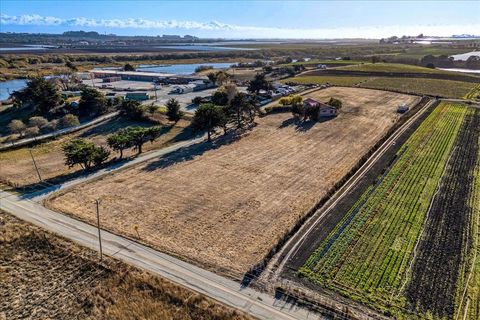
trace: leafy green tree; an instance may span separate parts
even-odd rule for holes
[[[85,170],[90,168],[95,165],[95,167],[105,162],[108,158],[110,153],[104,148],[95,146],[92,142],[87,141],[83,139],[73,139],[62,146],[65,158],[65,164],[71,168],[76,165],[80,165]]]
[[[12,95],[14,99],[20,101],[21,105],[33,106],[34,108],[40,115],[47,116],[49,112],[62,104],[63,102],[59,91],[52,80],[47,80],[42,77],[38,77],[30,80],[25,88],[19,91],[14,92]]]
[[[118,152],[120,153],[120,157],[118,158],[122,159],[123,157],[123,151],[131,147],[132,147],[132,143],[130,137],[124,130],[120,130],[120,131],[116,133],[109,136],[108,135],[107,142],[108,146],[113,150]]]
[[[341,100],[331,97],[328,103],[327,104],[334,107],[338,110],[342,108],[343,104]]]
[[[271,82],[267,81],[264,74],[260,73],[255,75],[254,79],[250,81],[248,86],[247,91],[251,93],[258,94],[260,90],[264,90],[267,91],[272,89],[273,88]]]
[[[121,139],[126,139],[130,142],[127,143],[128,147],[132,147],[137,150],[138,154],[142,153],[142,148],[145,143],[150,141],[152,143],[161,135],[162,129],[160,126],[148,127],[148,128],[136,126],[128,127],[124,129],[119,130],[119,132],[115,135],[123,135],[126,137]]]
[[[87,87],[82,90],[81,94],[81,98],[79,104],[79,110],[81,114],[88,115],[99,115],[105,113],[107,110],[107,104],[105,96],[98,89],[92,88]]]
[[[196,111],[193,118],[192,123],[192,128],[197,131],[207,131],[208,141],[211,141],[211,135],[215,130],[215,128],[224,127],[226,121],[226,117],[224,111],[222,107],[211,104],[202,104]]]
[[[134,66],[132,64],[128,63],[126,63],[123,68],[124,71],[134,71],[136,70]]]
[[[228,95],[226,91],[224,90],[218,90],[212,95],[212,99],[211,99],[213,104],[221,106],[226,106],[228,103]]]
[[[168,119],[171,121],[178,122],[181,118],[183,116],[183,112],[180,110],[180,106],[179,102],[175,99],[171,98],[167,101],[166,106],[167,110],[166,114]]]
[[[140,120],[144,118],[145,108],[139,101],[131,100],[123,100],[121,104],[120,104],[118,108],[122,116],[125,116],[133,120]]]
[[[240,92],[235,95],[226,109],[228,117],[235,123],[237,128],[241,128],[248,124],[252,123],[255,115],[257,111],[254,104],[245,93]]]

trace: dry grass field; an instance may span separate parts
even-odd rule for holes
[[[122,128],[133,125],[139,125],[144,126],[149,124],[145,122],[134,121],[121,118],[115,118],[93,128],[88,128],[72,134],[63,136],[58,139],[39,144],[31,149],[38,167],[42,179],[46,180],[73,173],[81,169],[78,167],[69,168],[64,165],[64,156],[61,148],[62,144],[73,138],[84,138],[90,140],[99,145],[106,145],[106,140],[108,135]],[[0,152],[0,181],[10,186],[19,187],[30,185],[38,182],[38,177],[33,164],[28,148],[18,149]],[[144,151],[147,151],[163,147],[179,139],[187,133],[185,128],[189,125],[188,121],[182,120],[172,127],[165,127],[165,133],[157,140],[153,144],[147,143],[144,147]],[[136,154],[129,149],[125,154],[126,157]],[[111,158],[119,155],[112,152]]]
[[[161,278],[149,274],[108,258],[99,263],[97,253],[45,232],[0,211],[0,319],[55,319],[60,320],[83,319],[154,319],[158,320],[177,319],[220,319],[240,320],[249,318],[211,300]]]
[[[49,207],[94,223],[94,199],[101,198],[102,223],[105,228],[136,238],[135,229],[137,225],[140,240],[159,249],[234,277],[239,277],[253,265],[259,262],[277,242],[339,179],[343,177],[392,125],[398,117],[395,107],[402,102],[412,105],[418,101],[419,97],[366,89],[334,87],[312,93],[308,95],[325,102],[331,97],[341,98],[344,105],[338,117],[324,122],[300,124],[294,122],[290,113],[274,114],[258,119],[257,127],[237,141],[230,143],[219,143],[212,149],[203,145],[190,148],[166,158],[153,160],[64,192],[48,200]]]

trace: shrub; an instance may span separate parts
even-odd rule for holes
[[[34,116],[36,117],[31,117],[29,120],[29,127],[36,127],[41,128],[46,125],[48,124],[48,120],[43,117],[39,116]]]
[[[70,114],[68,114],[64,116],[59,120],[58,124],[60,128],[64,128],[76,126],[80,124],[80,123],[77,116]]]
[[[30,137],[32,137],[38,135],[40,133],[40,129],[36,126],[32,126],[25,129],[25,136]]]
[[[8,126],[10,133],[14,134],[18,134],[22,137],[24,133],[26,128],[26,125],[20,120],[15,119],[10,122]]]

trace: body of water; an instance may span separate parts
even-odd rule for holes
[[[15,80],[9,80],[4,82],[0,82],[0,101],[8,99],[10,95],[14,91],[20,90],[26,87],[26,84],[27,80],[25,79],[17,79]]]
[[[440,70],[450,71],[466,73],[476,73],[480,74],[480,70],[472,69],[454,68],[436,68]]]
[[[454,60],[459,60],[466,61],[471,56],[475,56],[480,57],[480,51],[473,51],[471,52],[460,54],[450,56],[454,58]]]
[[[56,46],[48,45],[23,45],[25,46],[13,47],[0,47],[0,52],[17,51],[31,51],[44,50],[53,48],[57,48]]]
[[[228,68],[232,65],[236,64],[235,62],[223,63],[212,63],[204,62],[206,63],[190,64],[183,64],[161,65],[138,65],[137,71],[147,72],[151,72],[168,73],[175,74],[186,75],[194,73],[196,68],[200,66],[211,66],[216,69],[221,69]]]

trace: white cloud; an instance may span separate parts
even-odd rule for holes
[[[233,25],[214,21],[208,22],[165,20],[151,20],[138,18],[118,19],[93,19],[82,17],[64,19],[50,16],[30,15],[12,16],[0,14],[0,25],[52,26],[103,28],[138,29],[164,29],[195,30],[217,36],[231,38],[302,38],[306,39],[333,38],[375,38],[388,37],[394,35],[415,35],[421,33],[432,36],[447,36],[455,34],[477,34],[480,29],[480,24],[460,25],[416,25],[404,26],[400,25],[382,26],[367,26],[332,28],[289,28],[267,27]]]

